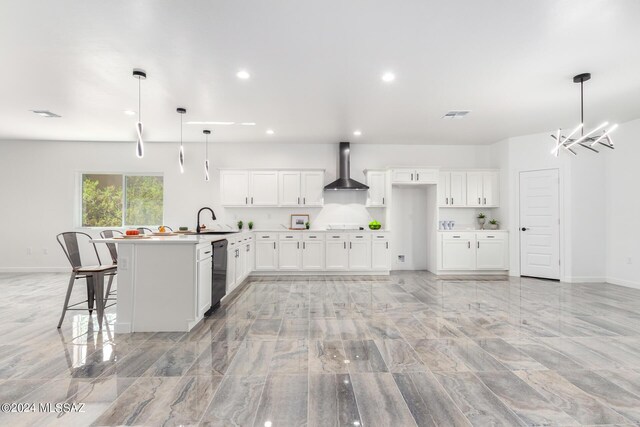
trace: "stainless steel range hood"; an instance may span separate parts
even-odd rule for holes
[[[370,188],[368,186],[350,178],[350,142],[340,142],[339,149],[339,178],[331,183],[325,186],[323,190],[366,190]]]

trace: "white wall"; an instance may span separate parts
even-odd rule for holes
[[[604,180],[607,192],[606,217],[605,215],[607,251],[606,257],[608,282],[640,288],[640,134],[640,119],[622,124],[613,136],[616,148],[614,152],[606,156],[606,172]]]
[[[212,181],[205,183],[202,172],[204,149],[203,143],[186,143],[186,174],[179,174],[177,163],[177,143],[148,143],[145,149],[145,159],[136,159],[134,143],[39,141],[1,141],[0,146],[0,221],[4,227],[0,249],[0,271],[47,270],[66,268],[67,263],[55,241],[58,232],[74,229],[78,189],[76,183],[78,172],[159,172],[164,174],[165,196],[165,223],[172,226],[187,225],[193,227],[197,210],[203,206],[212,206],[221,223],[235,224],[236,219],[253,220],[257,229],[287,224],[291,213],[310,213],[312,223],[317,227],[324,222],[367,222],[371,216],[384,222],[384,210],[379,208],[365,209],[364,193],[352,192],[326,195],[327,206],[323,209],[316,208],[294,209],[277,208],[223,209],[219,204],[218,170],[212,174]],[[213,168],[326,168],[326,183],[333,181],[336,175],[338,144],[283,144],[262,142],[250,144],[210,144],[210,158]],[[489,146],[476,146],[351,144],[352,178],[364,181],[363,169],[393,166],[413,166],[463,168],[484,168],[490,166]],[[27,256],[27,248],[32,248],[32,254]]]

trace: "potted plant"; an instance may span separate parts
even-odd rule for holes
[[[305,227],[307,230],[310,229],[310,223],[308,220],[305,224]]]
[[[486,220],[486,217],[484,213],[479,213],[477,217],[478,222],[480,226],[480,229],[484,229],[484,225]]]
[[[493,219],[489,221],[490,226],[490,230],[491,229],[495,230],[498,229],[499,222],[495,219]]]
[[[250,230],[252,230],[254,225],[253,221],[249,221],[248,224],[249,231]]]
[[[242,230],[243,226],[243,221],[241,220],[237,222],[238,229],[241,230]]]

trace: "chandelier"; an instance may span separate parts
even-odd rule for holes
[[[581,120],[580,124],[567,136],[563,135],[562,129],[558,129],[555,135],[550,135],[555,141],[555,147],[550,152],[557,157],[562,148],[574,155],[577,155],[576,148],[579,146],[596,153],[600,152],[593,146],[603,146],[610,149],[614,149],[613,141],[610,135],[617,127],[617,124],[612,125],[610,128],[606,129],[609,123],[605,122],[585,134],[584,129],[584,83],[592,78],[590,73],[583,73],[573,77],[574,83],[580,83],[580,98]]]

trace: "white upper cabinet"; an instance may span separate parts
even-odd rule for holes
[[[392,183],[397,184],[438,184],[438,169],[404,169],[392,169]]]
[[[324,171],[301,171],[301,191],[302,205],[309,206],[322,206],[324,203]]]
[[[466,206],[467,202],[467,172],[440,172],[438,188],[438,205],[442,207],[447,207]]]
[[[279,180],[280,192],[279,194],[281,206],[297,206],[301,204],[301,173],[298,171],[279,171]]]
[[[499,206],[499,171],[475,171],[473,172],[467,172],[467,206],[478,206],[495,207]]]
[[[240,170],[224,170],[220,172],[220,184],[221,204],[224,206],[247,206],[249,203],[249,172]]]
[[[250,179],[249,204],[253,206],[278,206],[278,171],[250,171]]]
[[[366,171],[367,184],[369,187],[366,204],[371,207],[382,207],[386,206],[387,200],[386,192],[387,178],[386,180],[387,173],[384,171]]]

